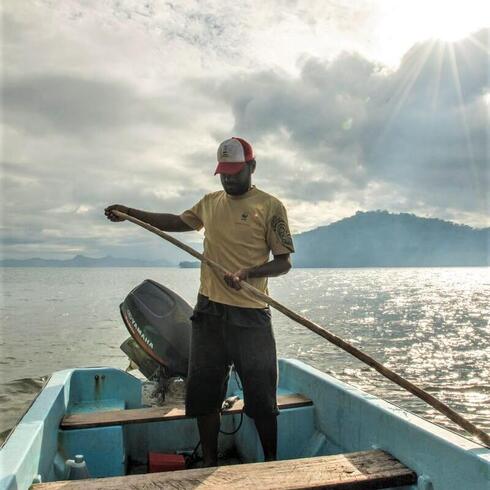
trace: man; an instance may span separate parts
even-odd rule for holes
[[[277,363],[275,342],[272,330],[270,310],[267,305],[239,285],[244,280],[267,294],[267,278],[286,274],[291,268],[290,255],[294,250],[288,226],[286,211],[280,200],[252,186],[252,175],[257,167],[251,145],[242,138],[232,138],[222,142],[217,151],[218,163],[215,174],[219,174],[224,191],[207,194],[193,207],[180,215],[151,213],[118,205],[109,206],[104,212],[111,221],[123,221],[111,212],[116,209],[165,231],[173,232],[205,229],[204,255],[232,272],[223,276],[205,264],[201,265],[201,284],[192,320],[191,350],[186,398],[186,414],[196,416],[203,450],[203,465],[216,467],[220,411],[226,392],[230,366],[234,364],[243,385],[245,413],[254,420],[263,448],[265,460],[276,460],[277,434]],[[269,261],[271,251],[274,259]]]

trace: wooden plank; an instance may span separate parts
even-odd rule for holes
[[[33,485],[33,490],[117,490],[124,489],[139,490],[172,488],[181,490],[202,489],[208,490],[228,487],[234,490],[243,490],[253,488],[264,490],[287,490],[314,489],[343,490],[370,490],[416,484],[417,477],[414,472],[403,465],[391,455],[382,451],[376,450],[321,457],[198,469],[171,472],[78,481],[65,481]]]
[[[64,417],[60,425],[64,430],[128,424],[167,421],[187,418],[183,408],[173,408],[169,410],[161,407],[146,408],[85,413],[72,414]],[[279,396],[277,400],[279,409],[284,409],[312,405],[312,401],[301,394],[291,394]],[[243,400],[238,400],[231,409],[224,410],[223,414],[227,415],[240,413],[243,409]]]

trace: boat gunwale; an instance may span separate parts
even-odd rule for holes
[[[442,432],[448,432],[451,437],[446,438],[430,430],[427,431],[435,436],[464,450],[481,449],[487,451],[490,459],[490,448],[464,434],[461,434],[448,427],[443,426],[436,422],[431,421],[386,399],[370,393],[348,382],[342,380],[302,361],[297,359],[285,358],[280,358],[302,369],[306,367],[308,371],[316,371],[322,378],[326,377],[340,388],[344,385],[350,388],[349,390],[344,390],[355,396],[364,400],[370,404],[380,404],[385,405],[389,412],[394,416],[425,430],[429,429],[433,426]],[[475,446],[477,447],[462,447],[467,445]],[[397,412],[403,412],[403,417]],[[298,362],[302,366],[297,366]],[[315,373],[310,372],[310,374],[315,375]],[[314,398],[310,398],[315,402]],[[458,441],[452,439],[460,439]]]

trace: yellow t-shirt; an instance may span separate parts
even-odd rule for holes
[[[205,229],[204,240],[204,253],[205,257],[218,263],[232,273],[244,268],[259,266],[269,261],[270,251],[274,255],[294,253],[294,248],[288,225],[286,210],[281,202],[276,198],[252,186],[248,193],[238,196],[230,196],[223,190],[205,195],[195,206],[180,215],[181,219],[195,230]],[[213,301],[229,305],[252,308],[264,308],[267,304],[255,298],[253,294],[243,289],[237,291],[227,285],[219,272],[202,263],[200,293]],[[250,278],[247,282],[268,295],[267,278]]]

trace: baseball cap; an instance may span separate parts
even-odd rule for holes
[[[253,147],[244,139],[236,137],[233,137],[222,142],[219,147],[217,153],[217,159],[218,163],[214,175],[219,174],[228,174],[232,175],[240,172],[248,161],[254,159]]]

